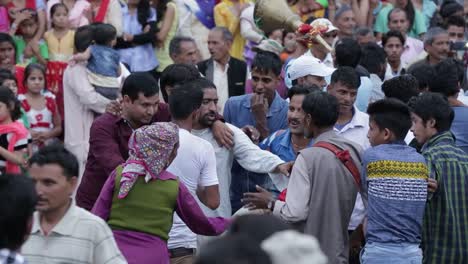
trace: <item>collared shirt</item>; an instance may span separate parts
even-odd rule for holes
[[[29,263],[81,263],[127,263],[120,251],[114,239],[112,232],[106,223],[100,218],[83,209],[76,206],[72,203],[63,217],[53,228],[48,235],[44,234],[40,226],[40,217],[39,212],[35,212],[33,225],[30,236],[23,246],[21,251]]]
[[[427,196],[427,186],[428,170],[423,156],[403,141],[399,141],[389,144],[382,144],[371,148],[364,152],[361,179],[361,187],[363,200],[367,206],[368,221],[366,234],[367,242],[390,243],[394,244],[407,243],[419,245],[421,241],[422,223]]]
[[[382,90],[382,85],[383,83],[381,79],[378,75],[374,74],[370,74],[370,79],[372,83],[373,87],[371,93],[369,101],[369,104],[381,99],[384,99],[385,95]]]
[[[348,225],[355,201],[358,188],[353,177],[349,171],[336,157],[331,151],[318,147],[311,147],[301,151],[296,160],[289,181],[286,202],[276,201],[273,213],[289,223],[304,223],[304,233],[315,236],[318,240],[322,250],[327,256],[330,263],[348,263]],[[343,149],[348,150],[355,164],[360,164],[362,150],[359,145],[346,139],[332,131],[328,131],[316,137],[316,142],[321,141],[329,142]]]
[[[217,88],[218,100],[218,108],[219,113],[223,113],[224,106],[229,97],[228,77],[227,73],[229,68],[229,63],[228,63],[224,66],[224,70],[222,69],[222,65],[216,61],[214,59],[213,62],[213,82],[216,86]]]
[[[247,94],[245,95],[237,96],[229,98],[225,105],[224,114],[223,114],[225,121],[234,125],[239,128],[249,125],[255,126],[255,120],[253,115],[251,111],[251,99],[254,94]],[[278,93],[275,93],[275,97],[266,114],[268,127],[270,133],[276,132],[281,129],[287,129],[287,120],[288,104],[285,100],[280,97]]]
[[[461,106],[457,107],[452,107],[453,110],[455,115],[451,126],[451,130],[455,137],[456,141],[456,145],[459,147],[467,153],[468,153],[468,107],[464,106]]]
[[[384,81],[388,80],[401,75],[402,73],[404,74],[405,69],[403,67],[403,62],[401,62],[397,71],[395,73],[392,69],[391,65],[387,63],[385,74]]]
[[[465,152],[455,145],[454,137],[450,131],[445,131],[434,136],[425,143],[422,149],[422,154],[426,160],[430,172],[431,178],[437,179],[438,187],[435,193],[429,195],[429,199],[426,205],[424,220],[423,231],[422,247],[424,254],[424,263],[466,263],[468,259],[468,233],[466,228],[468,224],[468,156]]]
[[[129,123],[122,118],[106,113],[96,119],[91,126],[89,144],[89,152],[85,171],[76,195],[77,205],[86,209],[91,210],[107,178],[114,169],[128,158],[128,141],[133,131]],[[157,112],[153,118],[154,122],[166,122],[170,121],[168,106],[160,102]]]
[[[402,54],[401,57],[401,64],[406,68],[420,53],[424,51],[424,46],[422,41],[411,37],[407,36],[405,42],[403,49],[404,49]]]
[[[345,138],[358,144],[365,150],[369,148],[370,144],[367,134],[369,129],[369,117],[366,113],[359,111],[355,106],[354,110],[354,114],[350,122],[340,129],[334,128],[335,132]],[[363,202],[360,194],[358,192],[355,206],[353,211],[349,225],[349,230],[353,230],[357,228],[362,222],[365,216],[365,210]]]
[[[5,248],[0,250],[0,264],[25,264],[27,263],[24,257],[18,253]]]

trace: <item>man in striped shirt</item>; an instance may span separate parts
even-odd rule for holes
[[[410,100],[409,104],[411,111],[412,125],[411,130],[419,144],[423,144],[422,153],[427,163],[430,172],[428,200],[426,206],[424,218],[422,243],[423,253],[423,263],[468,263],[468,156],[465,152],[455,145],[454,135],[449,130],[454,117],[454,113],[447,101],[442,95],[434,93],[426,93]]]
[[[52,264],[57,263],[82,264],[86,263],[119,264],[127,263],[118,248],[110,229],[102,219],[75,205],[74,201],[70,198],[76,187],[79,168],[77,158],[62,146],[53,146],[44,147],[31,157],[30,162],[29,174],[35,180],[38,197],[32,230],[29,238],[23,246],[21,252],[29,263],[43,263]]]

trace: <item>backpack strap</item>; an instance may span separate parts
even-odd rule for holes
[[[358,188],[359,191],[361,186],[361,181],[360,174],[359,170],[353,161],[351,156],[348,150],[344,150],[340,148],[334,144],[328,142],[322,141],[321,141],[314,144],[314,147],[319,147],[324,148],[330,151],[335,154],[335,156],[339,159],[352,175],[356,184]]]

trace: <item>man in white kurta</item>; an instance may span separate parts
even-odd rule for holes
[[[224,147],[220,147],[214,138],[212,130],[210,129],[211,123],[215,121],[218,114],[216,105],[218,100],[216,88],[210,81],[206,80],[205,87],[203,87],[204,96],[202,105],[200,109],[200,115],[198,123],[194,124],[193,134],[206,140],[212,144],[214,148],[216,157],[216,165],[219,183],[220,201],[220,206],[215,210],[211,210],[201,204],[201,206],[206,215],[213,217],[217,216],[226,217],[231,217],[232,213],[229,192],[231,180],[231,169],[234,158],[238,161],[241,166],[250,171],[258,173],[264,173],[284,171],[286,167],[285,162],[275,155],[267,151],[262,150],[255,144],[250,139],[242,130],[230,124],[226,124],[234,133],[233,141],[234,145],[230,150]]]

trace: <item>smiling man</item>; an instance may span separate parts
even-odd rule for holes
[[[428,200],[426,204],[422,237],[423,263],[465,263],[468,259],[468,235],[466,231],[468,210],[468,156],[463,150],[456,146],[454,137],[450,130],[451,124],[454,118],[454,113],[448,102],[442,95],[435,93],[425,93],[410,100],[409,105],[411,112],[412,125],[411,130],[419,144],[423,145],[422,154],[426,160],[430,175]]]
[[[107,224],[100,218],[75,205],[71,197],[77,185],[78,179],[78,162],[75,156],[61,146],[57,145],[50,145],[39,150],[30,160],[29,174],[35,181],[38,200],[30,237],[23,246],[21,251],[30,263],[69,263],[73,264],[84,263],[127,263],[117,246],[112,233]]]

